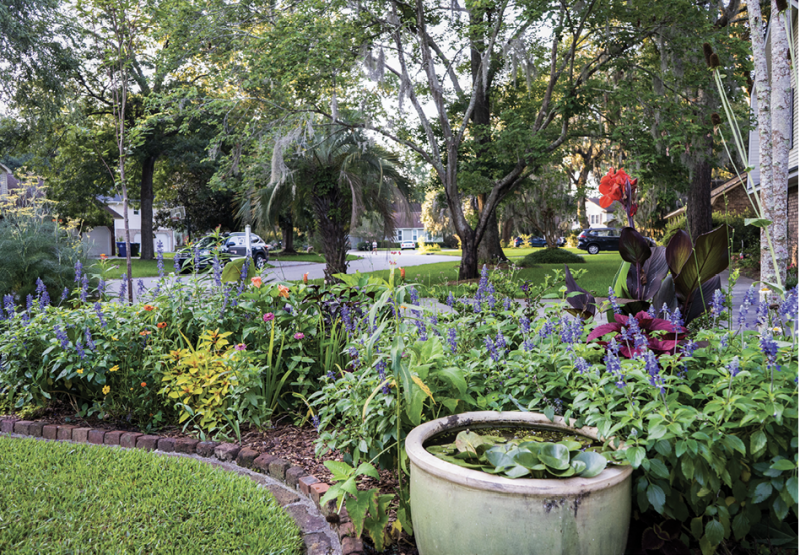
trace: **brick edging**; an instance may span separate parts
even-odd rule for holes
[[[333,524],[336,503],[330,502],[323,506],[319,501],[331,486],[306,472],[302,467],[294,466],[288,461],[266,453],[261,454],[252,449],[231,443],[203,442],[189,438],[170,438],[136,432],[111,431],[66,425],[47,424],[39,421],[16,420],[12,418],[1,418],[0,423],[0,433],[54,440],[132,448],[213,458],[264,474],[282,483],[290,489],[311,500],[334,529],[340,542],[342,555],[364,555],[362,540],[354,537],[354,528],[345,508],[339,513],[338,523]],[[314,541],[318,534],[306,533],[306,546],[308,555],[321,555],[327,552],[327,546]],[[292,511],[287,510],[305,533],[300,521]]]

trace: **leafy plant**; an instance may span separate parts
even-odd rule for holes
[[[578,436],[568,436],[557,442],[544,441],[534,433],[519,439],[508,439],[502,436],[480,435],[475,432],[464,430],[459,433],[452,444],[428,446],[427,450],[442,460],[467,468],[479,470],[492,474],[500,474],[510,478],[519,478],[523,477],[544,478],[550,477],[561,478],[576,476],[587,478],[595,477],[605,469],[608,461],[602,454],[590,447],[592,441]]]

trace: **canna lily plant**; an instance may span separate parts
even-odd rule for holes
[[[623,205],[629,224],[620,233],[619,250],[623,262],[610,289],[616,297],[627,300],[620,309],[624,314],[631,315],[646,311],[652,304],[660,313],[665,305],[670,311],[679,307],[687,323],[704,313],[711,302],[714,292],[722,286],[719,274],[727,268],[729,260],[728,251],[730,228],[726,225],[698,237],[694,244],[686,232],[680,231],[671,239],[667,247],[653,247],[635,228],[634,217],[637,211],[637,179],[633,179],[622,169],[615,172],[613,168],[601,179],[600,188],[601,195],[600,206],[607,207],[617,200]],[[566,278],[568,311],[585,319],[595,316],[598,303],[591,294],[579,287],[566,266]],[[609,322],[615,322],[613,310],[608,312]]]
[[[612,333],[616,334],[607,340],[596,341],[597,343],[606,346],[613,340],[619,347],[619,353],[626,358],[634,358],[643,354],[647,349],[657,355],[666,354],[675,354],[686,334],[686,328],[680,324],[659,318],[655,318],[646,312],[640,312],[635,315],[629,316],[618,314],[614,315],[614,322],[597,326],[587,338],[587,342],[591,342]],[[638,328],[641,334],[630,333]],[[640,343],[640,337],[644,338],[645,342]]]

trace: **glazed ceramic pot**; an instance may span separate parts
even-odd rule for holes
[[[625,552],[631,509],[631,466],[609,466],[594,478],[511,479],[458,466],[442,460],[427,452],[425,447],[428,440],[445,432],[469,430],[529,427],[539,429],[560,430],[597,439],[596,428],[574,428],[558,416],[553,423],[543,414],[516,412],[471,412],[435,420],[416,427],[406,438],[406,450],[411,464],[410,491],[414,535],[420,555],[619,555]]]

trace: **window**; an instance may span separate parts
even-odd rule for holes
[[[397,241],[403,242],[403,230],[401,229],[399,230],[397,230]]]
[[[418,231],[417,229],[413,229],[412,232],[412,239],[415,243],[417,241],[418,237]]]
[[[134,215],[139,215],[139,211],[138,209],[134,209],[133,212]]]

